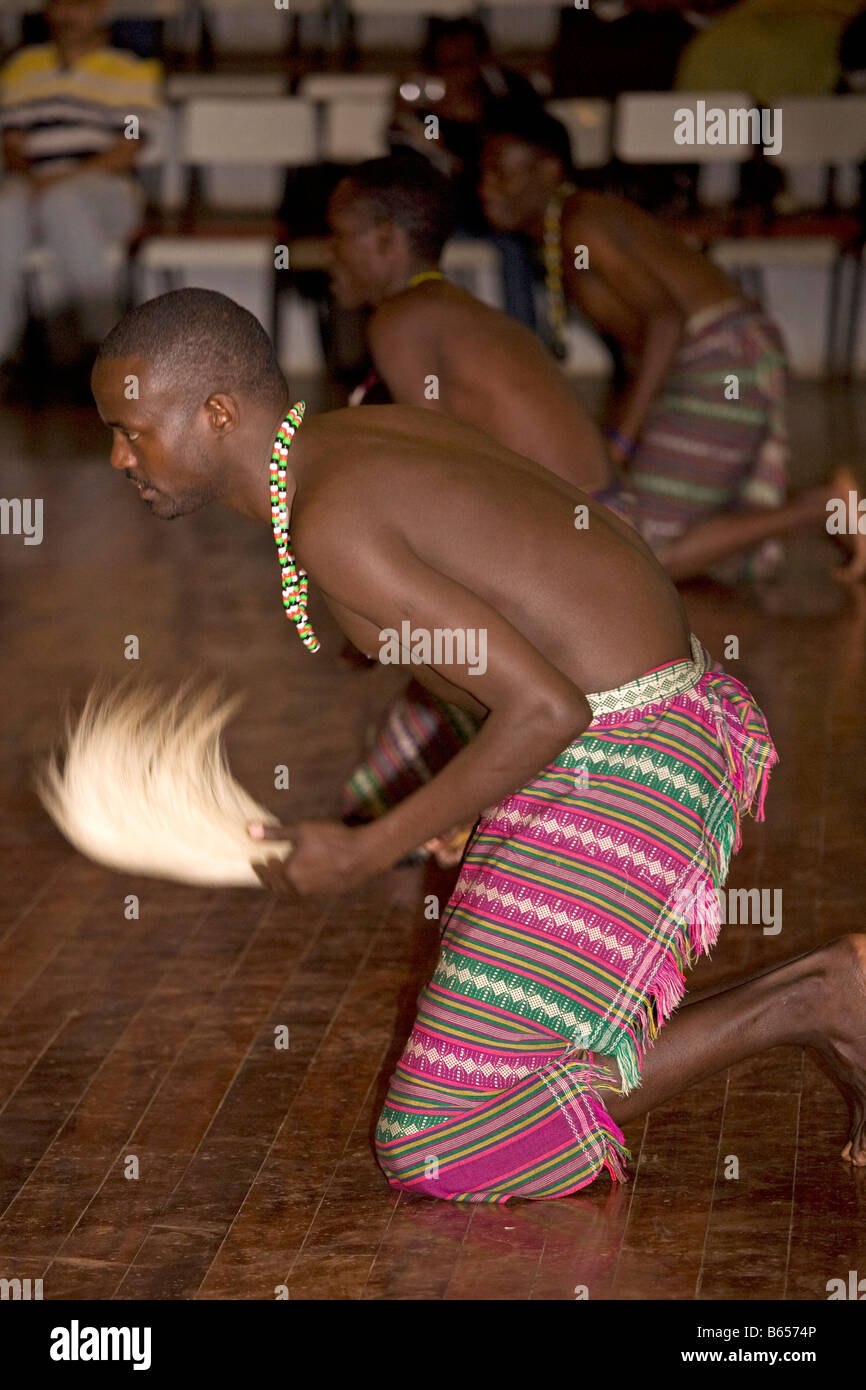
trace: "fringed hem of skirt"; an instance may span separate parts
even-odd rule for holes
[[[593,1050],[614,1057],[621,1079],[620,1094],[625,1095],[640,1086],[643,1057],[686,993],[686,974],[703,954],[708,954],[716,943],[723,922],[718,895],[727,878],[731,857],[741,844],[741,817],[754,811],[756,821],[764,820],[764,806],[770,771],[779,758],[768,739],[766,747],[751,747],[747,755],[741,744],[736,750],[723,713],[719,711],[720,738],[726,754],[733,796],[721,794],[710,817],[701,847],[656,924],[656,934],[669,937],[663,957],[646,989],[643,1001],[632,1013],[626,1033],[619,1026],[620,1035],[608,1052],[603,1045]]]

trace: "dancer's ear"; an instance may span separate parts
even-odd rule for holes
[[[240,414],[237,401],[232,395],[220,393],[213,393],[208,398],[205,405],[210,427],[220,435],[226,435],[237,429],[240,421]]]

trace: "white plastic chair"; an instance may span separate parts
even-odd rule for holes
[[[174,19],[184,10],[184,0],[111,0],[107,17],[109,22],[120,19],[140,20],[144,21]],[[44,8],[40,5],[36,8]]]
[[[297,95],[309,101],[320,102],[349,99],[354,100],[393,100],[398,80],[395,74],[381,73],[310,73],[303,76],[298,84]]]
[[[348,0],[348,10],[355,15],[363,15],[421,16],[426,18],[431,16],[456,17],[474,13],[477,8],[475,0]]]
[[[172,103],[179,103],[198,98],[236,99],[241,98],[266,98],[286,95],[288,90],[288,76],[282,73],[180,72],[168,74],[165,87],[166,100]]]
[[[520,48],[547,49],[554,43],[559,25],[561,5],[555,0],[532,0],[532,4],[524,0],[484,0],[479,7],[479,15],[484,22],[495,49]]]
[[[491,240],[460,237],[450,239],[443,249],[440,265],[446,276],[484,302],[498,308],[502,308],[502,269],[500,252]]]
[[[828,374],[835,370],[838,327],[845,254],[848,248],[843,242],[845,215],[828,214],[824,229],[801,235],[784,234],[784,224],[775,224],[783,234],[773,234],[773,222],[768,235],[718,239],[711,248],[712,259],[721,267],[762,294],[764,272],[772,268],[818,269],[826,272],[829,280],[825,364]],[[768,161],[784,170],[791,180],[796,173],[806,170],[826,171],[866,162],[866,95],[840,95],[825,97],[790,97],[783,100],[781,108],[781,148],[777,154],[767,154]],[[846,349],[846,365],[850,364],[852,340],[849,326]],[[816,220],[820,225],[821,211],[819,206]]]
[[[222,169],[237,174],[242,170],[260,170],[270,175],[268,196],[256,199],[259,208],[272,216],[280,200],[285,168],[312,162],[317,158],[315,106],[298,98],[231,100],[201,99],[190,101],[182,111],[178,157],[185,173]],[[175,286],[183,273],[215,271],[252,270],[274,276],[275,225],[267,217],[246,227],[242,221],[227,221],[224,231],[220,220],[210,226],[193,213],[188,227],[149,236],[140,245],[136,264],[144,271],[161,275],[167,288]],[[237,211],[237,198],[222,196],[218,183],[211,182],[208,207],[216,212]],[[225,188],[232,192],[236,179],[231,177]]]
[[[197,0],[196,14],[199,47],[206,35],[213,49],[222,53],[287,51],[297,43],[301,18],[313,16],[318,22],[317,29],[320,47],[325,40],[333,7],[329,0],[291,0],[288,9],[277,8],[275,3],[257,4],[250,0]]]
[[[321,155],[323,159],[339,163],[351,163],[387,155],[389,147],[386,134],[393,109],[391,98],[333,100],[323,105]]]
[[[601,168],[607,165],[611,156],[612,115],[613,109],[610,102],[603,99],[572,98],[546,102],[546,110],[567,128],[571,145],[572,160],[576,168]]]
[[[44,0],[2,0],[0,7],[0,44],[5,49],[10,49],[16,46],[20,41],[21,26],[24,17],[40,12],[44,7]]]
[[[700,204],[723,204],[732,202],[738,191],[740,166],[752,158],[755,147],[750,145],[678,144],[674,136],[678,123],[676,112],[687,109],[695,114],[698,102],[704,103],[704,108],[749,109],[755,104],[748,92],[737,90],[720,90],[705,92],[644,93],[624,93],[617,99],[614,115],[613,153],[625,164],[685,164],[698,165],[697,197]]]
[[[477,7],[474,0],[346,0],[345,6],[349,27],[351,49],[387,48],[416,49],[421,41],[429,17],[454,18],[474,14]]]

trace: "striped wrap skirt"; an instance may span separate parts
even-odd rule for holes
[[[595,497],[633,525],[654,553],[698,523],[725,512],[752,512],[779,507],[787,499],[789,450],[785,418],[787,362],[779,331],[758,306],[736,299],[692,316],[669,376],[651,406],[625,480],[597,492]],[[713,576],[724,581],[762,577],[777,568],[782,553],[779,541],[771,540],[751,551],[714,565]]]
[[[574,1192],[592,1182],[604,1166],[615,1181],[627,1175],[623,1135],[604,1108],[603,1091],[612,1087],[623,1094],[640,1085],[641,1058],[684,993],[686,970],[715,941],[719,928],[718,895],[740,837],[740,817],[754,807],[761,820],[767,777],[777,758],[763,714],[745,687],[715,664],[693,635],[691,659],[666,664],[617,689],[587,697],[594,716],[587,730],[525,786],[483,813],[467,846],[458,881],[441,919],[441,948],[434,975],[420,996],[417,1019],[393,1076],[376,1131],[377,1158],[391,1186],[452,1201],[505,1202],[511,1198],[550,1199]],[[619,1080],[601,1060],[613,1059]]]

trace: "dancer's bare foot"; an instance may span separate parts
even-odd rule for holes
[[[855,511],[854,520],[855,528],[853,534],[842,534],[837,537],[849,551],[850,555],[846,564],[831,571],[832,577],[839,582],[847,584],[854,584],[866,578],[866,530],[861,531],[858,523],[862,520],[866,528],[866,515],[861,516],[860,511]],[[849,493],[854,493],[859,504],[862,491],[861,485],[852,470],[844,465],[840,465],[833,473],[828,484],[827,500],[840,498],[844,501],[847,513]]]
[[[856,1167],[866,1167],[866,934],[856,933],[830,943],[821,953],[826,958],[827,970],[824,983],[824,996],[819,1007],[819,1036],[812,1043],[848,1102],[851,1113],[851,1129],[841,1157]]]

